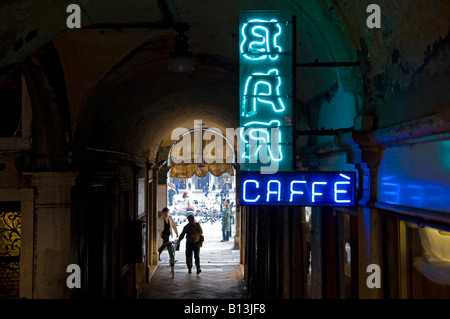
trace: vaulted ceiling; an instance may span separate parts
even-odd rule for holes
[[[382,11],[382,29],[369,29],[366,24],[368,1],[333,0],[225,1],[214,0],[82,1],[82,29],[69,30],[66,25],[68,1],[32,0],[3,1],[0,5],[0,65],[2,81],[13,66],[21,64],[41,46],[51,43],[57,51],[63,72],[71,124],[70,133],[77,148],[96,147],[126,152],[155,159],[160,146],[171,146],[171,131],[177,127],[193,128],[194,120],[202,120],[206,127],[226,128],[239,126],[239,84],[238,23],[240,10],[291,10],[297,18],[297,63],[360,61],[360,67],[344,68],[297,68],[297,127],[304,129],[350,127],[357,115],[373,116],[379,128],[448,110],[450,103],[448,90],[450,41],[450,1],[444,0],[376,1]],[[167,68],[176,33],[172,27],[177,22],[189,22],[189,45],[195,59],[195,71],[190,73],[170,73]]]

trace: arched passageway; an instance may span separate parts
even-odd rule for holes
[[[167,207],[180,233],[186,224],[188,215],[193,215],[202,228],[205,240],[200,251],[202,264],[213,266],[217,263],[240,263],[241,259],[239,250],[241,242],[240,217],[236,194],[236,154],[233,135],[232,141],[216,128],[206,128],[199,125],[191,130],[177,128],[173,130],[174,141],[170,147],[167,162],[167,182],[164,186],[167,193],[167,202],[159,204]],[[180,249],[181,254],[185,253],[184,244]]]

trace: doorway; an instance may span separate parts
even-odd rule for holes
[[[238,233],[237,225],[236,206],[236,184],[235,175],[225,173],[219,176],[215,176],[209,172],[203,177],[198,177],[196,174],[189,178],[181,178],[171,177],[169,172],[167,179],[167,201],[170,214],[174,220],[180,235],[187,222],[187,216],[191,214],[194,215],[195,219],[202,227],[205,238],[201,251],[201,258],[204,262],[213,263],[219,263],[223,262],[230,263],[239,263],[239,244],[235,242],[235,238]],[[225,209],[225,205],[228,200],[231,212],[230,227],[227,235],[223,233],[222,224],[223,224],[222,217]],[[183,259],[184,251],[184,243],[180,248],[178,255]]]

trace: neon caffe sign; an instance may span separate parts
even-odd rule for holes
[[[295,69],[294,44],[295,17],[288,11],[242,11],[240,15],[239,32],[240,76],[240,142],[239,159],[241,175],[241,204],[246,206],[257,205],[335,206],[356,206],[356,174],[352,172],[305,172],[295,171],[294,162],[294,129],[295,125],[294,114],[294,77],[293,73]],[[266,167],[270,167],[268,171],[264,172]]]
[[[246,206],[257,205],[276,205],[299,206],[355,206],[356,200],[356,196],[355,181],[356,177],[354,172],[302,172],[281,172],[274,174],[260,174],[256,172],[241,172],[241,204]]]

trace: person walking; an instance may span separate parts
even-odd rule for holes
[[[223,240],[220,242],[229,241],[229,236],[231,232],[231,209],[229,203],[227,203],[226,202],[225,207],[222,217],[222,226]]]
[[[174,200],[175,190],[171,188],[170,188],[168,192],[169,202],[169,206],[172,206],[174,202]]]
[[[186,264],[188,269],[188,273],[191,273],[192,265],[192,254],[194,254],[195,261],[195,265],[197,270],[197,274],[201,274],[200,257],[200,248],[202,245],[202,237],[203,231],[199,223],[195,222],[195,218],[194,215],[188,215],[188,223],[183,229],[179,237],[178,245],[186,235]]]
[[[169,243],[169,238],[174,235],[172,231],[173,229],[175,233],[178,238],[178,231],[175,223],[173,219],[169,214],[169,210],[166,206],[162,210],[162,216],[158,218],[157,227],[158,230],[160,234],[160,238],[163,240],[162,244],[158,250],[159,254],[159,259],[161,262],[160,256],[162,252],[166,247]],[[172,261],[172,255],[171,257],[170,255],[171,259]]]

